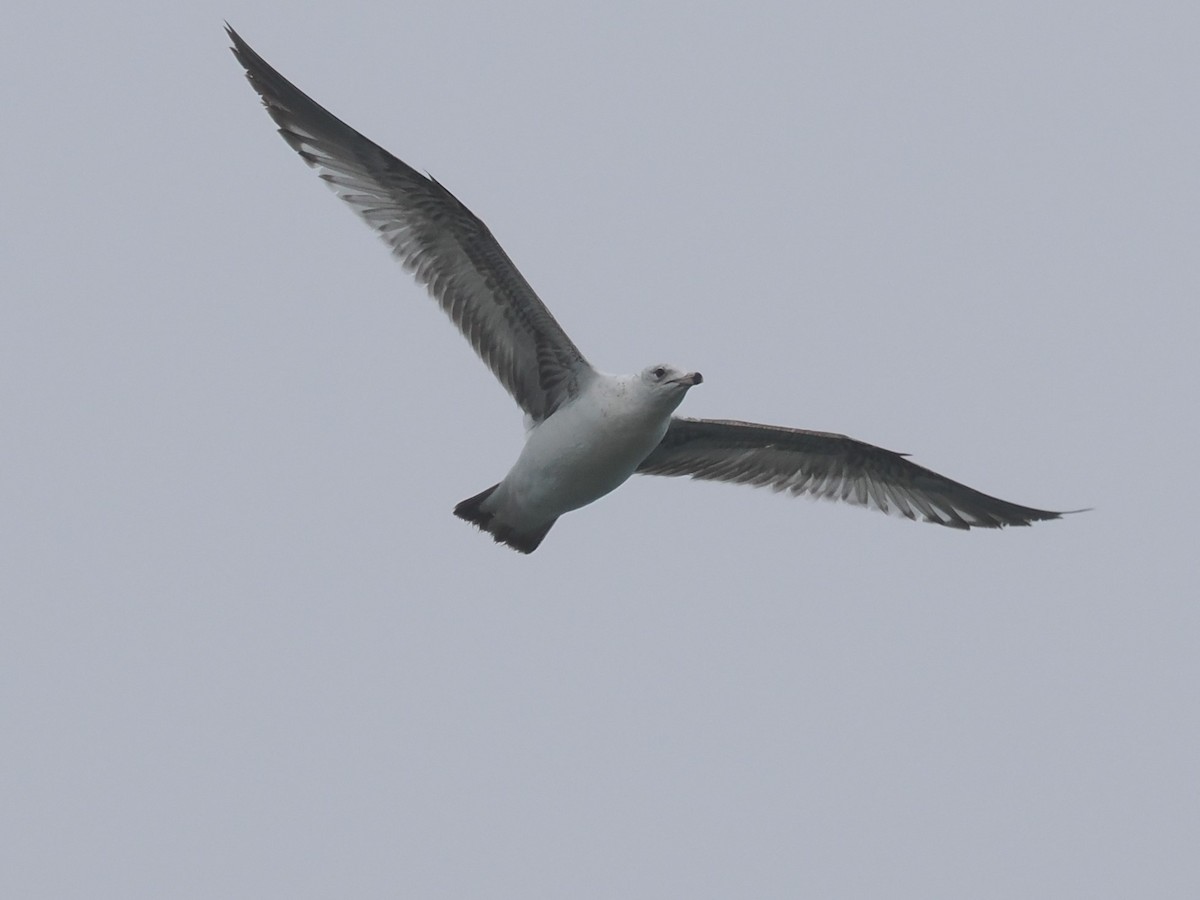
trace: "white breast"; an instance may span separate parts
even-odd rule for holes
[[[503,484],[503,497],[496,498],[512,513],[521,512],[521,517],[546,518],[556,516],[594,501],[622,484],[661,440],[667,428],[672,410],[648,397],[638,380],[626,377],[601,375],[593,381],[588,390],[529,431],[524,449]]]

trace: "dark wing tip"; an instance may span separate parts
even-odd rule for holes
[[[245,65],[243,54],[252,55],[257,55],[241,37],[229,23],[225,20],[224,25],[227,36],[231,41],[233,45],[230,49],[233,54]]]

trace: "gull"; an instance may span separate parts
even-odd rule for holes
[[[913,463],[904,455],[838,434],[734,421],[685,418],[672,415],[690,389],[703,381],[700,373],[659,362],[633,375],[611,375],[596,371],[566,334],[483,223],[444,186],[410,167],[327,111],[272,68],[227,24],[232,50],[286,143],[390,246],[393,253],[436,300],[526,415],[526,441],[514,465],[500,482],[456,505],[454,513],[520,553],[533,553],[562,514],[582,507],[613,491],[635,473],[733,482],[846,502],[958,529],[997,528],[1059,518],[1065,513],[1030,508],[992,497]]]

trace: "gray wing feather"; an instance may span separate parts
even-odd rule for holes
[[[593,370],[480,220],[438,182],[424,176],[332,115],[279,74],[227,25],[233,52],[285,140],[391,247],[395,256],[423,283],[519,405],[537,422],[546,418],[567,399],[576,395]]]
[[[975,527],[995,528],[1060,518],[1063,513],[1025,507],[989,496],[909,461],[906,456],[837,434],[723,420],[703,420],[675,417],[661,443],[637,469],[640,474],[679,476],[768,487],[781,491],[841,501],[959,529]]]

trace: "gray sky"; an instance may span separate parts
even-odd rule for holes
[[[299,13],[293,3],[13,7],[0,37],[0,84],[6,116],[0,364],[0,896],[25,898],[508,897],[1192,898],[1200,895],[1200,613],[1195,519],[1200,268],[1200,15],[1192,4],[655,4],[611,2],[582,13],[555,3],[391,3]],[[749,489],[646,477],[560,522],[534,557],[519,557],[453,517],[452,505],[501,478],[521,446],[521,415],[441,313],[281,141],[226,47],[224,17],[304,91],[461,197],[491,228],[585,354],[608,372],[667,360],[705,373],[681,412],[832,430],[913,454],[916,461],[1016,503],[1097,511],[1027,529],[967,534]]]

